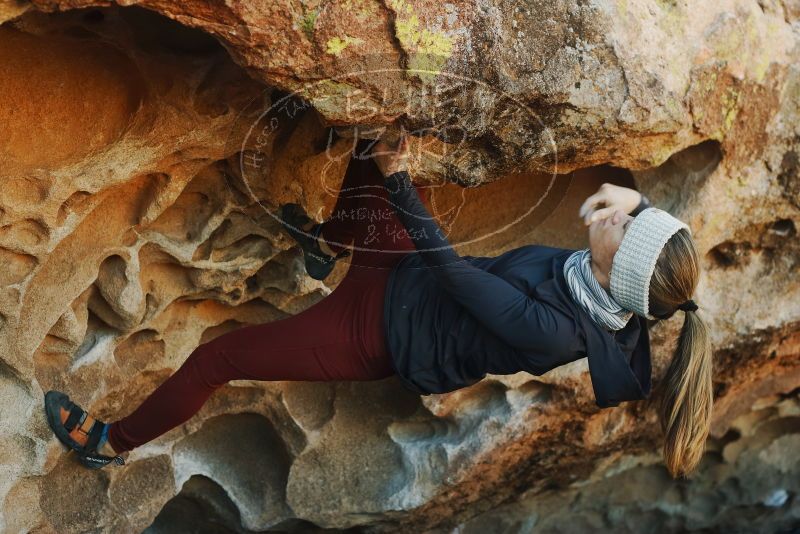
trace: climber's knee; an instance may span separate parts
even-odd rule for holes
[[[186,361],[186,365],[190,366],[189,371],[206,387],[210,389],[216,389],[226,384],[231,379],[226,376],[225,369],[225,360],[221,349],[217,348],[211,343],[206,343],[195,349]]]

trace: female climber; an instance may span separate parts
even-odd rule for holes
[[[708,332],[691,298],[699,278],[699,259],[687,224],[652,206],[639,192],[607,183],[585,201],[578,214],[588,228],[588,249],[574,250],[538,245],[524,245],[493,257],[458,256],[425,205],[427,188],[412,184],[407,168],[408,142],[404,136],[396,147],[366,139],[357,141],[331,218],[316,224],[290,203],[281,208],[281,223],[302,248],[307,272],[323,280],[339,258],[352,254],[347,274],[331,294],[299,314],[273,322],[242,327],[199,345],[172,376],[126,416],[108,424],[96,419],[62,393],[50,390],[45,396],[45,411],[53,432],[88,467],[102,467],[110,463],[124,464],[123,454],[158,437],[196,414],[212,393],[233,379],[287,381],[378,380],[397,375],[403,387],[423,395],[452,391],[478,382],[487,374],[509,374],[524,371],[537,375],[586,356],[596,404],[602,408],[649,397],[651,386],[650,346],[647,320],[667,319],[680,309],[684,317],[677,346],[664,378],[659,412],[666,468],[673,477],[686,476],[698,466],[708,432],[712,407],[712,355]]]

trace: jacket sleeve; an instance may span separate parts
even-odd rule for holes
[[[631,216],[635,217],[642,211],[647,208],[651,207],[652,205],[648,198],[643,194],[641,194],[641,199],[639,204],[634,210],[629,213]]]
[[[419,253],[444,290],[469,311],[476,319],[497,336],[513,347],[552,354],[568,353],[571,344],[577,334],[574,322],[550,306],[530,297],[502,278],[479,268],[459,256],[454,250],[438,224],[431,216],[422,202],[406,171],[399,171],[386,177],[385,184],[389,199]]]

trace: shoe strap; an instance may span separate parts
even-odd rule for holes
[[[99,421],[96,418],[89,432],[88,437],[85,448],[90,451],[96,451],[105,424]]]
[[[84,419],[85,419],[84,412],[82,409],[73,403],[69,408],[70,412],[64,423],[64,427],[66,428],[67,432],[71,432],[78,423],[82,424]]]
[[[321,232],[324,223],[317,223],[317,224],[313,226],[310,233],[315,241],[319,241],[319,235]]]
[[[319,236],[323,227],[325,223],[319,223],[312,227],[311,232],[310,232],[313,237],[315,241],[316,246],[319,247]],[[333,256],[332,257],[334,261],[345,257],[350,256],[351,252],[349,249],[345,248]]]

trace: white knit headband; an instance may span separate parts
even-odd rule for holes
[[[683,227],[691,233],[689,226],[660,208],[650,207],[640,212],[629,225],[618,250],[614,256],[610,276],[610,288],[612,297],[624,308],[650,319],[657,319],[649,313],[649,285],[658,258],[664,246],[671,236]]]

